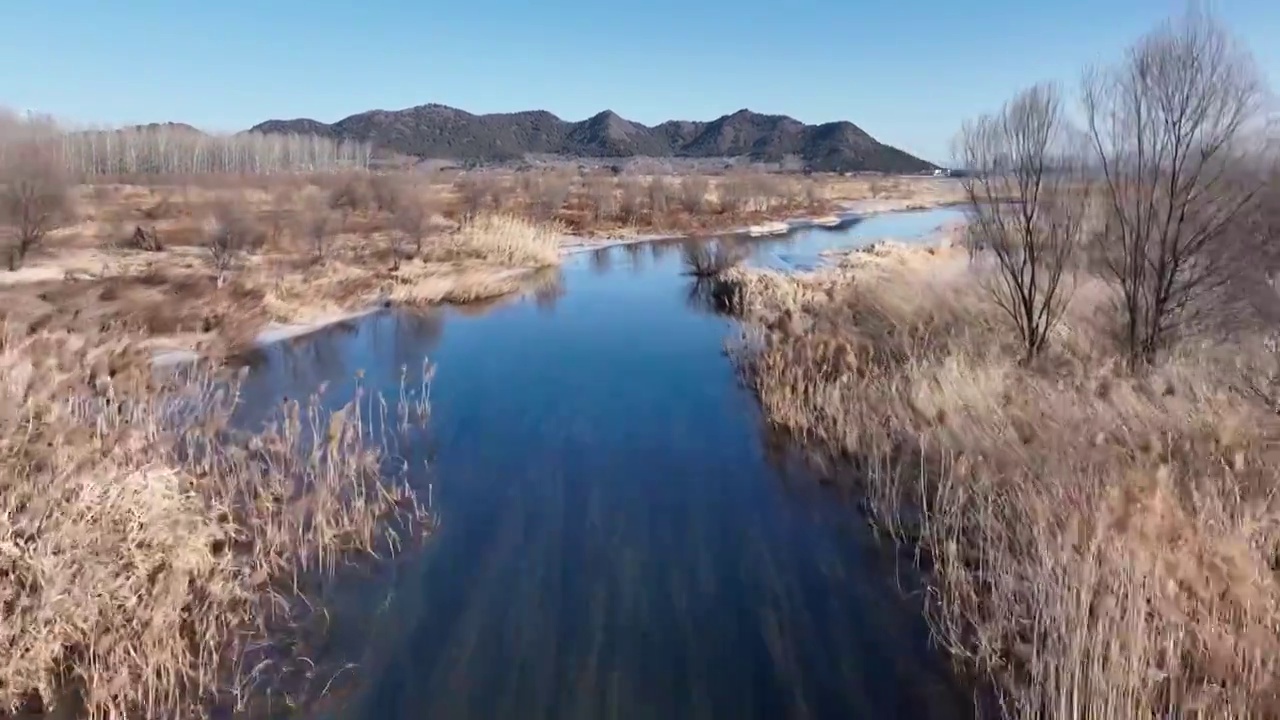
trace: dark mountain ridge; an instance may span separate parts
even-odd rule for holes
[[[376,149],[423,158],[490,161],[518,159],[527,154],[552,154],[576,157],[748,157],[756,161],[777,162],[793,155],[818,171],[873,171],[909,173],[931,170],[935,165],[878,141],[856,125],[845,121],[808,125],[788,116],[763,114],[744,109],[709,122],[672,120],[650,127],[624,118],[608,109],[580,122],[566,121],[549,112],[541,110],[477,115],[444,105],[428,104],[397,111],[371,110],[328,124],[311,119],[269,120],[250,128],[253,132],[314,134],[339,139],[371,141]]]

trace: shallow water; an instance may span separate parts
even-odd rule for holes
[[[418,317],[389,312],[263,352],[244,391],[258,409],[274,398],[306,394],[322,379],[331,382],[327,397],[349,398],[357,369],[370,389],[396,392],[404,365],[412,372],[428,355],[438,370],[431,388],[432,416],[428,433],[400,449],[434,499],[442,526],[388,589],[376,590],[382,613],[355,632],[371,646],[358,668],[359,686],[333,718],[947,718],[972,716],[970,695],[952,682],[938,651],[929,646],[918,603],[898,589],[894,558],[849,504],[778,458],[751,397],[738,384],[722,348],[731,322],[701,309],[691,279],[682,275],[678,244],[619,247],[569,258],[559,291],[501,305],[475,317],[452,309]],[[812,228],[785,238],[752,240],[752,263],[789,267],[810,266],[820,250],[888,237],[909,240],[960,216],[955,210],[876,216],[839,231]]]

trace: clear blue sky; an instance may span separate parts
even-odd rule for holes
[[[933,160],[946,161],[951,136],[963,118],[993,108],[1019,88],[1046,78],[1076,83],[1082,65],[1114,56],[1132,39],[1184,6],[1173,0],[880,0],[477,0],[447,1],[221,0],[3,0],[0,21],[7,28],[0,50],[0,104],[84,122],[111,124],[180,120],[208,130],[240,130],[268,118],[310,117],[330,122],[367,109],[397,109],[434,101],[481,113],[542,108],[574,121],[606,108],[649,125],[668,118],[709,119],[745,107],[815,122],[848,119],[884,141]],[[1274,85],[1280,78],[1280,0],[1216,0],[1218,14],[1249,43]]]

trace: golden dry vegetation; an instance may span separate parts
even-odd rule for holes
[[[278,181],[263,189],[250,181],[228,188],[101,185],[76,187],[69,220],[43,238],[15,272],[0,273],[0,293],[6,320],[16,328],[86,332],[126,332],[169,345],[201,347],[213,352],[236,348],[254,337],[267,323],[304,323],[389,302],[406,304],[473,301],[510,293],[548,281],[544,269],[559,265],[561,228],[508,214],[484,213],[450,222],[434,212],[427,190],[401,178],[379,178],[362,173]]]
[[[202,374],[159,380],[146,351],[118,338],[42,333],[0,336],[0,715],[15,711],[99,718],[137,717],[182,718],[253,707],[268,689],[286,703],[316,700],[335,669],[307,656],[324,645],[324,608],[316,601],[356,563],[370,562],[420,537],[431,517],[400,476],[387,470],[391,461],[359,394],[337,412],[321,411],[318,399],[284,405],[274,423],[258,434],[240,433],[227,424],[237,399],[236,382]],[[404,397],[386,426],[425,422],[427,405]]]
[[[39,157],[26,173],[45,173],[55,195],[48,231],[24,253],[16,270],[0,273],[0,305],[9,324],[38,330],[127,331],[162,347],[192,347],[214,355],[241,347],[269,323],[308,323],[366,309],[379,303],[417,304],[482,300],[550,284],[570,230],[587,235],[574,244],[605,242],[618,235],[737,228],[762,219],[826,213],[838,203],[860,202],[869,210],[952,202],[959,194],[956,185],[923,178],[806,178],[744,173],[719,177],[644,178],[570,174],[562,171],[374,174],[358,171],[306,175],[135,177],[130,181],[71,185],[64,175],[51,175]]]
[[[1256,334],[1225,345],[1187,341],[1144,374],[1130,373],[1114,337],[1111,288],[1095,277],[1081,277],[1048,355],[1030,367],[1022,361],[1023,348],[977,276],[992,270],[972,266],[958,249],[882,247],[806,277],[735,269],[724,280],[752,329],[734,353],[771,422],[802,440],[827,475],[867,493],[876,523],[923,549],[928,559],[929,613],[938,636],[956,656],[994,678],[1012,716],[1059,718],[1160,717],[1171,711],[1194,717],[1275,717],[1280,637],[1280,588],[1275,571],[1280,545],[1280,512],[1273,495],[1280,478],[1280,418],[1252,387],[1273,398],[1280,358]]]

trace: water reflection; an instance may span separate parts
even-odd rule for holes
[[[678,251],[683,241],[679,239],[665,239],[663,240],[657,240],[647,244],[652,258],[657,263],[661,263],[668,256],[672,253]]]
[[[531,292],[537,307],[544,312],[552,312],[566,291],[564,277],[559,269],[552,269],[539,273],[535,278],[532,284]]]
[[[387,313],[375,322],[369,322],[369,342],[378,355],[386,358],[396,367],[416,370],[440,340],[442,335],[445,321],[442,310],[431,308],[416,308]]]
[[[705,277],[695,277],[688,284],[686,292],[686,303],[689,308],[698,312],[718,316],[730,316],[730,307],[719,283],[715,278]]]
[[[612,268],[614,246],[604,246],[590,251],[590,261],[592,270],[598,274],[607,274]]]
[[[645,264],[645,258],[649,255],[648,251],[644,248],[642,243],[630,243],[621,246],[622,250],[628,261],[628,266],[633,273],[638,273],[644,270]]]

